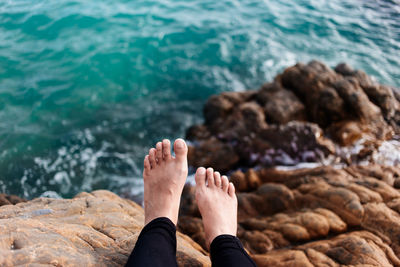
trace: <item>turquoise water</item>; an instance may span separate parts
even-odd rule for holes
[[[209,95],[228,90],[235,91],[257,88],[264,82],[272,79],[276,73],[298,61],[321,60],[332,66],[345,61],[375,77],[379,82],[400,87],[400,3],[396,1],[378,1],[356,0],[349,1],[291,0],[268,1],[254,0],[229,1],[189,0],[180,1],[66,0],[2,0],[0,4],[0,191],[30,198],[42,195],[54,195],[53,191],[64,197],[69,197],[81,191],[105,188],[124,195],[134,194],[141,191],[142,160],[149,147],[163,137],[172,139],[183,136],[187,127],[202,120],[202,106]]]

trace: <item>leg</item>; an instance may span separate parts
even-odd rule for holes
[[[182,139],[177,139],[174,145],[175,157],[172,156],[170,150],[170,143],[167,139],[157,143],[156,148],[150,149],[149,154],[145,157],[143,174],[144,184],[144,196],[145,226],[140,234],[134,249],[129,258],[126,266],[177,266],[176,257],[176,226],[178,215],[181,194],[187,177],[187,147],[185,143]]]
[[[228,178],[224,176],[221,177],[218,172],[214,172],[212,168],[205,169],[200,167],[196,173],[196,198],[200,212],[202,216],[206,239],[206,241],[210,249],[211,259],[213,266],[240,266],[244,267],[249,266],[256,266],[254,262],[246,252],[236,235],[237,227],[237,200],[233,184],[228,182]]]
[[[161,217],[153,220],[144,227],[139,236],[134,249],[131,254],[125,266],[127,267],[134,266],[177,266],[176,255],[176,229],[171,220],[165,217]]]

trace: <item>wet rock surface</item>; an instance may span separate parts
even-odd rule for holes
[[[211,166],[222,171],[228,171],[240,167],[266,167],[278,165],[295,165],[301,162],[324,162],[350,164],[373,159],[372,155],[385,140],[399,139],[400,131],[400,103],[398,99],[398,89],[376,83],[362,71],[356,70],[345,64],[340,64],[333,70],[317,60],[306,64],[299,63],[288,68],[274,78],[273,82],[264,84],[259,90],[240,92],[227,92],[210,97],[204,107],[204,124],[191,127],[187,133],[187,138],[194,142],[188,159],[192,166]],[[363,147],[353,151],[354,155],[342,153],[340,147],[356,145]]]
[[[129,200],[123,199],[108,191],[95,191],[91,193],[81,193],[71,200],[42,198],[15,205],[7,205],[0,207],[0,266],[124,266],[135,244],[144,222],[144,213],[140,206]],[[204,250],[187,236],[177,233],[178,245],[177,258],[180,266],[210,266],[209,259]]]
[[[352,69],[348,64],[340,64],[332,69],[316,60],[306,64],[300,63],[286,69],[271,82],[254,91],[224,93],[210,97],[204,108],[205,124],[192,126],[186,134],[192,142],[189,163],[193,166],[212,167],[227,174],[236,187],[239,205],[238,218],[238,236],[255,261],[260,266],[400,266],[400,106],[398,89],[376,83],[362,71]],[[188,235],[206,250],[203,228],[194,197],[194,189],[187,185],[182,198],[181,218],[178,224],[179,230]]]

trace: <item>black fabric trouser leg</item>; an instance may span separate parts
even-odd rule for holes
[[[134,266],[140,267],[149,266],[157,267],[162,266],[170,267],[171,266],[177,266],[176,255],[176,226],[167,218],[163,217],[154,219],[143,228],[139,236],[136,244],[125,266],[129,267]],[[256,265],[244,249],[241,243],[237,237],[229,235],[220,235],[213,240],[210,246],[211,261],[213,267],[220,267],[224,266],[235,267],[255,267]]]
[[[210,246],[210,254],[212,265],[214,267],[221,267],[225,266],[236,267],[256,267],[255,263],[250,257],[244,249],[241,242],[237,237],[230,235],[218,235],[212,242]]]
[[[133,266],[138,267],[145,267],[177,266],[176,255],[176,248],[177,244],[176,237],[176,228],[170,219],[163,217],[152,220],[142,229],[135,246],[125,266],[129,267]]]

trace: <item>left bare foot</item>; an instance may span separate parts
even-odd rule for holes
[[[148,155],[144,158],[144,169],[143,173],[144,185],[144,197],[145,225],[156,218],[163,217],[168,217],[176,226],[178,215],[181,195],[188,174],[187,159],[187,146],[183,139],[177,139],[174,144],[175,157],[171,156],[170,140],[164,139],[163,141],[156,144],[156,149],[151,148]]]
[[[236,236],[237,228],[237,215],[238,203],[236,198],[234,185],[228,181],[226,176],[221,176],[219,172],[216,172],[211,168],[206,169],[201,167],[198,168],[195,176],[196,182],[196,200],[202,217],[207,245],[209,247],[212,242],[217,236],[225,234]]]

